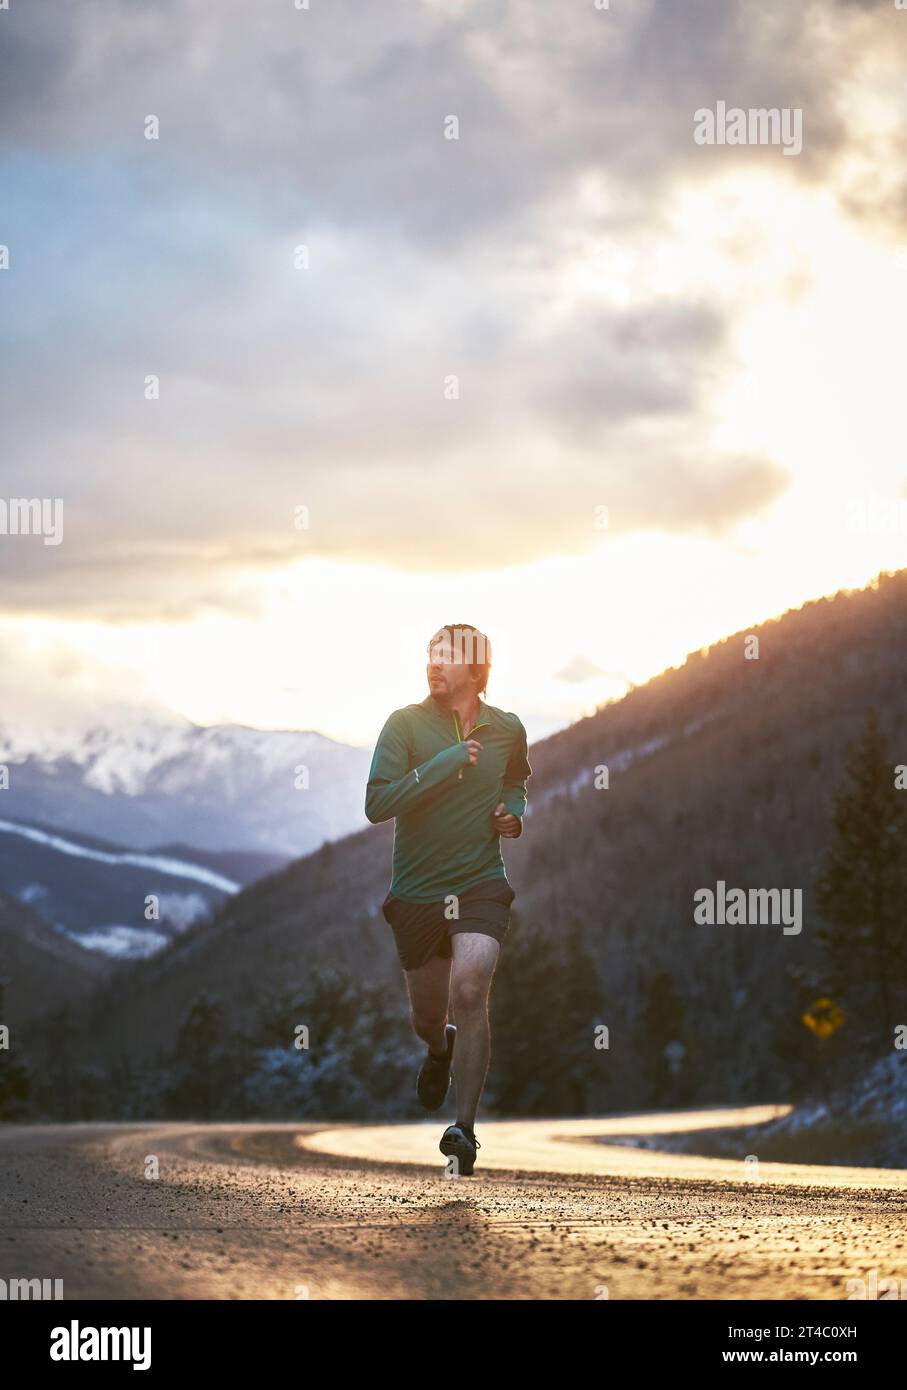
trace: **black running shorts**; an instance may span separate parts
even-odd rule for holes
[[[510,908],[516,894],[507,879],[501,876],[484,880],[464,890],[458,897],[458,917],[449,919],[444,913],[450,909],[444,900],[427,903],[420,903],[398,898],[389,892],[382,906],[384,917],[392,928],[399,957],[404,970],[417,969],[436,956],[449,959],[452,955],[451,938],[456,933],[471,932],[491,936],[501,944],[507,932],[510,920]]]

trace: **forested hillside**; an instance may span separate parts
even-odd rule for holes
[[[513,927],[498,973],[490,1102],[509,1112],[595,1111],[747,1100],[788,1100],[847,1076],[881,1053],[868,959],[856,950],[849,980],[835,979],[819,940],[813,885],[833,836],[833,798],[845,775],[845,757],[874,709],[891,764],[907,763],[907,570],[860,592],[839,594],[730,637],[531,749],[530,811],[521,840],[505,844],[506,867],[517,892]],[[104,1102],[117,1113],[162,1105],[160,1079],[177,1062],[191,1078],[195,1051],[185,1024],[193,1007],[208,1021],[206,1067],[225,1048],[217,1108],[223,1113],[330,1114],[331,1090],[318,1086],[333,1066],[351,1065],[363,1083],[343,1113],[413,1113],[407,1082],[401,1090],[369,1083],[379,1055],[386,1074],[405,1076],[416,1047],[407,1041],[403,987],[380,905],[388,886],[392,828],[383,824],[337,842],[244,891],[150,962],[133,966],[73,1013],[83,1061],[105,1075],[114,1064],[142,1071],[144,1090],[123,1085]],[[692,894],[720,880],[730,887],[802,890],[802,932],[786,935],[780,925],[696,925]],[[828,1038],[803,1025],[803,1014],[829,994],[844,1018]],[[289,1053],[291,1018],[310,1027],[309,1051]],[[898,1016],[907,1024],[905,975],[894,973],[890,984]],[[191,1079],[177,1102],[169,1092],[174,1114],[193,1109]],[[746,638],[759,637],[758,659],[745,659]],[[37,1056],[45,1032],[36,1020],[31,1035]],[[608,1047],[595,1047],[596,1025],[606,1026]]]

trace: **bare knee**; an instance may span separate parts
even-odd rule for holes
[[[455,982],[453,990],[453,1004],[455,1012],[460,1017],[471,1014],[479,1014],[487,1010],[488,990],[488,982],[483,979],[473,979],[468,977],[459,981]]]

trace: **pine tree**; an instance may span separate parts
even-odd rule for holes
[[[845,780],[835,794],[833,819],[835,834],[814,887],[817,907],[826,924],[817,934],[831,969],[831,987],[858,1007],[870,999],[886,1050],[891,1048],[893,1035],[892,982],[902,978],[907,956],[907,927],[904,908],[907,871],[907,792],[896,788],[894,767],[888,756],[885,742],[874,712],[869,715],[863,735],[848,748]]]
[[[211,1118],[223,1093],[227,1039],[226,1014],[222,1002],[203,990],[195,998],[185,1016],[179,1031],[174,1056],[176,1079],[171,1092],[171,1099],[177,1105],[178,1113]]]
[[[684,1004],[671,973],[661,969],[643,980],[638,1032],[638,1043],[642,1060],[642,1070],[648,1089],[648,1100],[655,1105],[677,1105],[687,1098],[690,1088],[690,1051]]]
[[[596,967],[587,950],[582,925],[575,920],[555,939],[550,933],[523,923],[514,911],[511,930],[497,970],[492,996],[492,1043],[491,1092],[496,1110],[503,1114],[582,1114],[600,1083],[602,1060],[594,1045],[594,1029],[602,1003]]]
[[[20,1060],[14,1046],[9,1049],[0,1050],[0,1120],[12,1120],[24,1118],[28,1112],[29,1103],[31,1096],[31,1072],[26,1062]],[[0,978],[0,1025],[7,1022],[5,1010],[5,987],[8,982],[7,978]],[[15,1045],[15,1034],[11,1033],[12,1040]]]

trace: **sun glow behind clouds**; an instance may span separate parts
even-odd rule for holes
[[[414,578],[394,570],[317,561],[303,562],[281,579],[264,579],[261,615],[255,620],[206,617],[183,625],[108,628],[100,624],[33,623],[32,633],[61,660],[69,650],[84,669],[101,673],[99,689],[116,696],[143,687],[149,699],[202,724],[236,722],[259,726],[312,728],[344,741],[369,744],[389,710],[425,696],[426,640],[443,622],[473,621],[491,636],[494,658],[489,697],[493,703],[522,712],[540,733],[588,714],[601,701],[623,694],[623,682],[602,675],[575,684],[557,677],[579,654],[602,672],[617,673],[639,683],[703,645],[811,597],[816,565],[803,560],[803,525],[797,520],[784,529],[761,535],[758,547],[652,533],[610,539],[590,556],[547,560],[499,572]],[[840,569],[841,556],[824,534],[818,544],[827,551],[829,576]],[[890,539],[903,549],[904,535]]]
[[[588,553],[478,573],[408,575],[386,567],[312,560],[257,576],[257,617],[203,616],[183,624],[32,623],[33,659],[69,651],[81,694],[135,692],[204,724],[237,721],[265,727],[310,727],[352,742],[370,742],[389,709],[425,695],[425,641],[445,621],[471,621],[489,633],[494,650],[491,702],[531,712],[552,724],[568,723],[622,687],[597,675],[575,684],[555,677],[577,657],[640,682],[722,635],[836,588],[864,584],[879,571],[907,565],[905,531],[854,522],[854,508],[863,498],[895,499],[903,485],[899,375],[901,327],[907,307],[907,272],[890,252],[844,221],[825,192],[797,192],[766,177],[682,193],[652,243],[622,250],[620,285],[641,285],[670,297],[697,289],[729,311],[732,328],[710,402],[714,448],[760,452],[788,468],[793,485],[773,505],[720,539],[641,532],[609,535]],[[583,295],[610,296],[616,281],[603,275],[603,246],[590,242],[585,259],[567,259],[554,277],[550,313],[563,314]],[[25,628],[10,620],[6,641]]]
[[[669,296],[699,291],[728,310],[731,327],[718,377],[710,383],[711,436],[702,447],[764,454],[788,470],[792,484],[776,502],[721,537],[639,532],[590,539],[586,553],[454,576],[312,559],[258,576],[256,616],[203,615],[182,624],[6,623],[7,641],[31,630],[34,656],[71,654],[74,684],[119,693],[144,688],[148,697],[200,723],[241,722],[268,727],[308,727],[351,742],[369,743],[389,709],[423,697],[426,638],[445,621],[473,621],[490,635],[495,658],[489,699],[553,727],[579,717],[622,689],[621,682],[593,674],[580,683],[557,678],[576,660],[638,682],[724,635],[823,593],[868,582],[880,570],[907,565],[906,528],[876,523],[859,512],[861,501],[894,502],[904,485],[898,355],[907,299],[907,268],[886,248],[842,218],[830,196],[820,191],[799,192],[767,176],[679,194],[658,236],[622,254],[619,299],[634,282]],[[603,246],[589,242],[585,256],[568,256],[552,279],[551,314],[568,313],[586,293],[608,298],[616,281],[602,272]]]
[[[903,326],[907,304],[907,258],[885,235],[883,209],[900,206],[903,163],[894,156],[907,109],[896,44],[843,48],[832,68],[848,144],[821,175],[809,162],[810,114],[803,161],[747,149],[724,162],[705,150],[693,173],[682,149],[640,226],[622,215],[637,189],[620,164],[592,158],[513,216],[505,233],[481,222],[464,259],[453,242],[432,256],[427,234],[397,243],[385,224],[312,218],[271,229],[260,253],[244,253],[251,283],[239,302],[217,294],[207,338],[215,344],[228,323],[264,347],[305,310],[319,342],[305,376],[293,352],[276,353],[250,387],[269,414],[255,496],[268,499],[279,453],[295,460],[302,427],[294,396],[306,391],[310,423],[327,432],[334,416],[353,423],[333,441],[337,467],[310,483],[315,504],[359,491],[376,534],[421,485],[459,502],[458,483],[477,469],[472,526],[464,511],[463,552],[475,568],[452,575],[435,556],[431,528],[409,527],[410,559],[424,546],[424,571],[319,558],[246,571],[234,596],[227,569],[211,570],[210,585],[223,610],[167,623],[8,618],[1,624],[0,711],[10,708],[4,681],[38,690],[42,665],[60,698],[68,691],[87,703],[141,696],[200,721],[311,728],[348,741],[370,743],[389,708],[423,697],[426,638],[448,620],[475,622],[490,635],[495,656],[489,699],[548,725],[566,724],[622,688],[606,671],[640,682],[699,647],[823,593],[867,583],[880,570],[907,566],[907,527],[864,515],[903,497]],[[603,394],[610,323],[670,305],[692,313],[700,304],[725,327],[720,349],[692,379],[696,400],[652,407],[634,441],[658,434],[668,461],[650,489],[640,456],[623,447],[623,398],[593,417],[582,457],[566,411],[553,419],[533,413],[562,336],[582,338],[573,375],[589,367],[590,395]],[[717,485],[723,457],[766,458],[790,479],[782,495],[720,534],[708,525],[681,533],[678,475],[688,459],[691,438]],[[463,414],[486,392],[497,407],[439,464],[421,459],[443,435],[431,416],[407,454],[407,414],[445,354],[464,364]],[[540,125],[559,106],[524,64],[528,48],[493,37],[472,42],[470,57],[500,75],[502,93],[531,119],[525,151],[535,151]],[[652,516],[622,518],[606,484],[635,470],[647,498],[670,501],[672,531],[657,531]],[[364,451],[353,401],[365,399],[379,362],[398,365],[378,407],[363,415]],[[561,465],[567,517],[560,531],[535,495]],[[845,42],[842,9],[814,7],[826,49]],[[311,276],[291,271],[284,248],[310,239],[315,249]],[[584,489],[592,502],[612,506],[612,533],[592,533]],[[97,498],[110,498],[131,463],[128,449],[115,458],[121,478],[96,480]],[[219,429],[247,400],[234,389],[214,421]],[[524,564],[485,564],[504,539]],[[380,467],[358,466],[374,439],[388,450]],[[403,202],[413,199],[405,134],[401,143]],[[247,457],[237,453],[231,473],[241,494],[249,473]],[[519,521],[498,475],[530,504]],[[196,603],[197,570],[182,582],[181,599]],[[545,13],[516,8],[514,22],[534,26]],[[164,488],[163,526],[180,515]],[[463,7],[438,0],[434,12],[460,17]],[[667,344],[670,368],[688,349]],[[581,336],[589,320],[605,332]],[[848,6],[847,25],[862,23]]]

